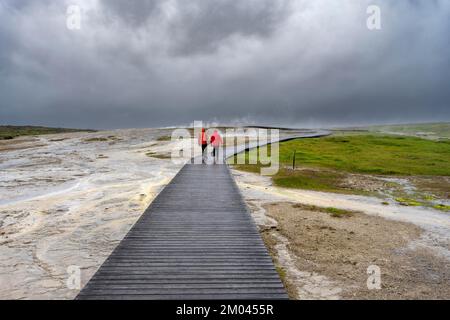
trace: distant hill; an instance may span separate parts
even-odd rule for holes
[[[424,123],[402,124],[376,125],[366,126],[360,127],[356,126],[350,127],[338,127],[330,129],[331,131],[336,132],[346,132],[344,133],[353,132],[357,133],[364,132],[368,132],[412,136],[435,140],[444,139],[450,139],[450,122],[437,122],[435,123]]]
[[[12,126],[6,125],[8,126],[0,126],[0,140],[14,139],[14,138],[19,136],[34,135],[52,134],[72,132],[95,132],[95,130],[83,129],[58,128],[45,127],[39,126]]]
[[[440,123],[425,123],[409,124],[387,125],[373,126],[368,128],[370,131],[401,134],[416,136],[435,139],[442,138],[450,138],[450,122],[442,122]]]

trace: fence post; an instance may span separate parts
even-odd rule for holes
[[[293,159],[292,169],[295,170],[296,155],[296,150],[294,150]]]

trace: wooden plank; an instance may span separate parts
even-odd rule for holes
[[[286,299],[287,295],[255,225],[236,185],[226,165],[202,165],[186,164],[172,181],[158,196],[79,294],[77,299]]]

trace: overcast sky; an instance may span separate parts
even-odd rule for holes
[[[0,0],[0,124],[28,124],[88,128],[117,128],[163,126],[186,124],[194,120],[205,120],[297,126],[317,126],[450,120],[450,0],[438,0],[177,0]],[[66,27],[67,6],[76,3],[81,7],[81,30],[71,30]],[[381,30],[369,30],[366,25],[368,4],[377,4],[381,10]]]

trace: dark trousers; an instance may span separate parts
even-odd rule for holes
[[[201,145],[202,149],[202,160],[203,158],[202,162],[204,162],[205,151],[208,145],[207,144],[203,144]]]
[[[218,146],[213,148],[213,153],[212,153],[214,160],[215,163],[221,163],[219,158],[220,154],[219,149],[221,148]]]

